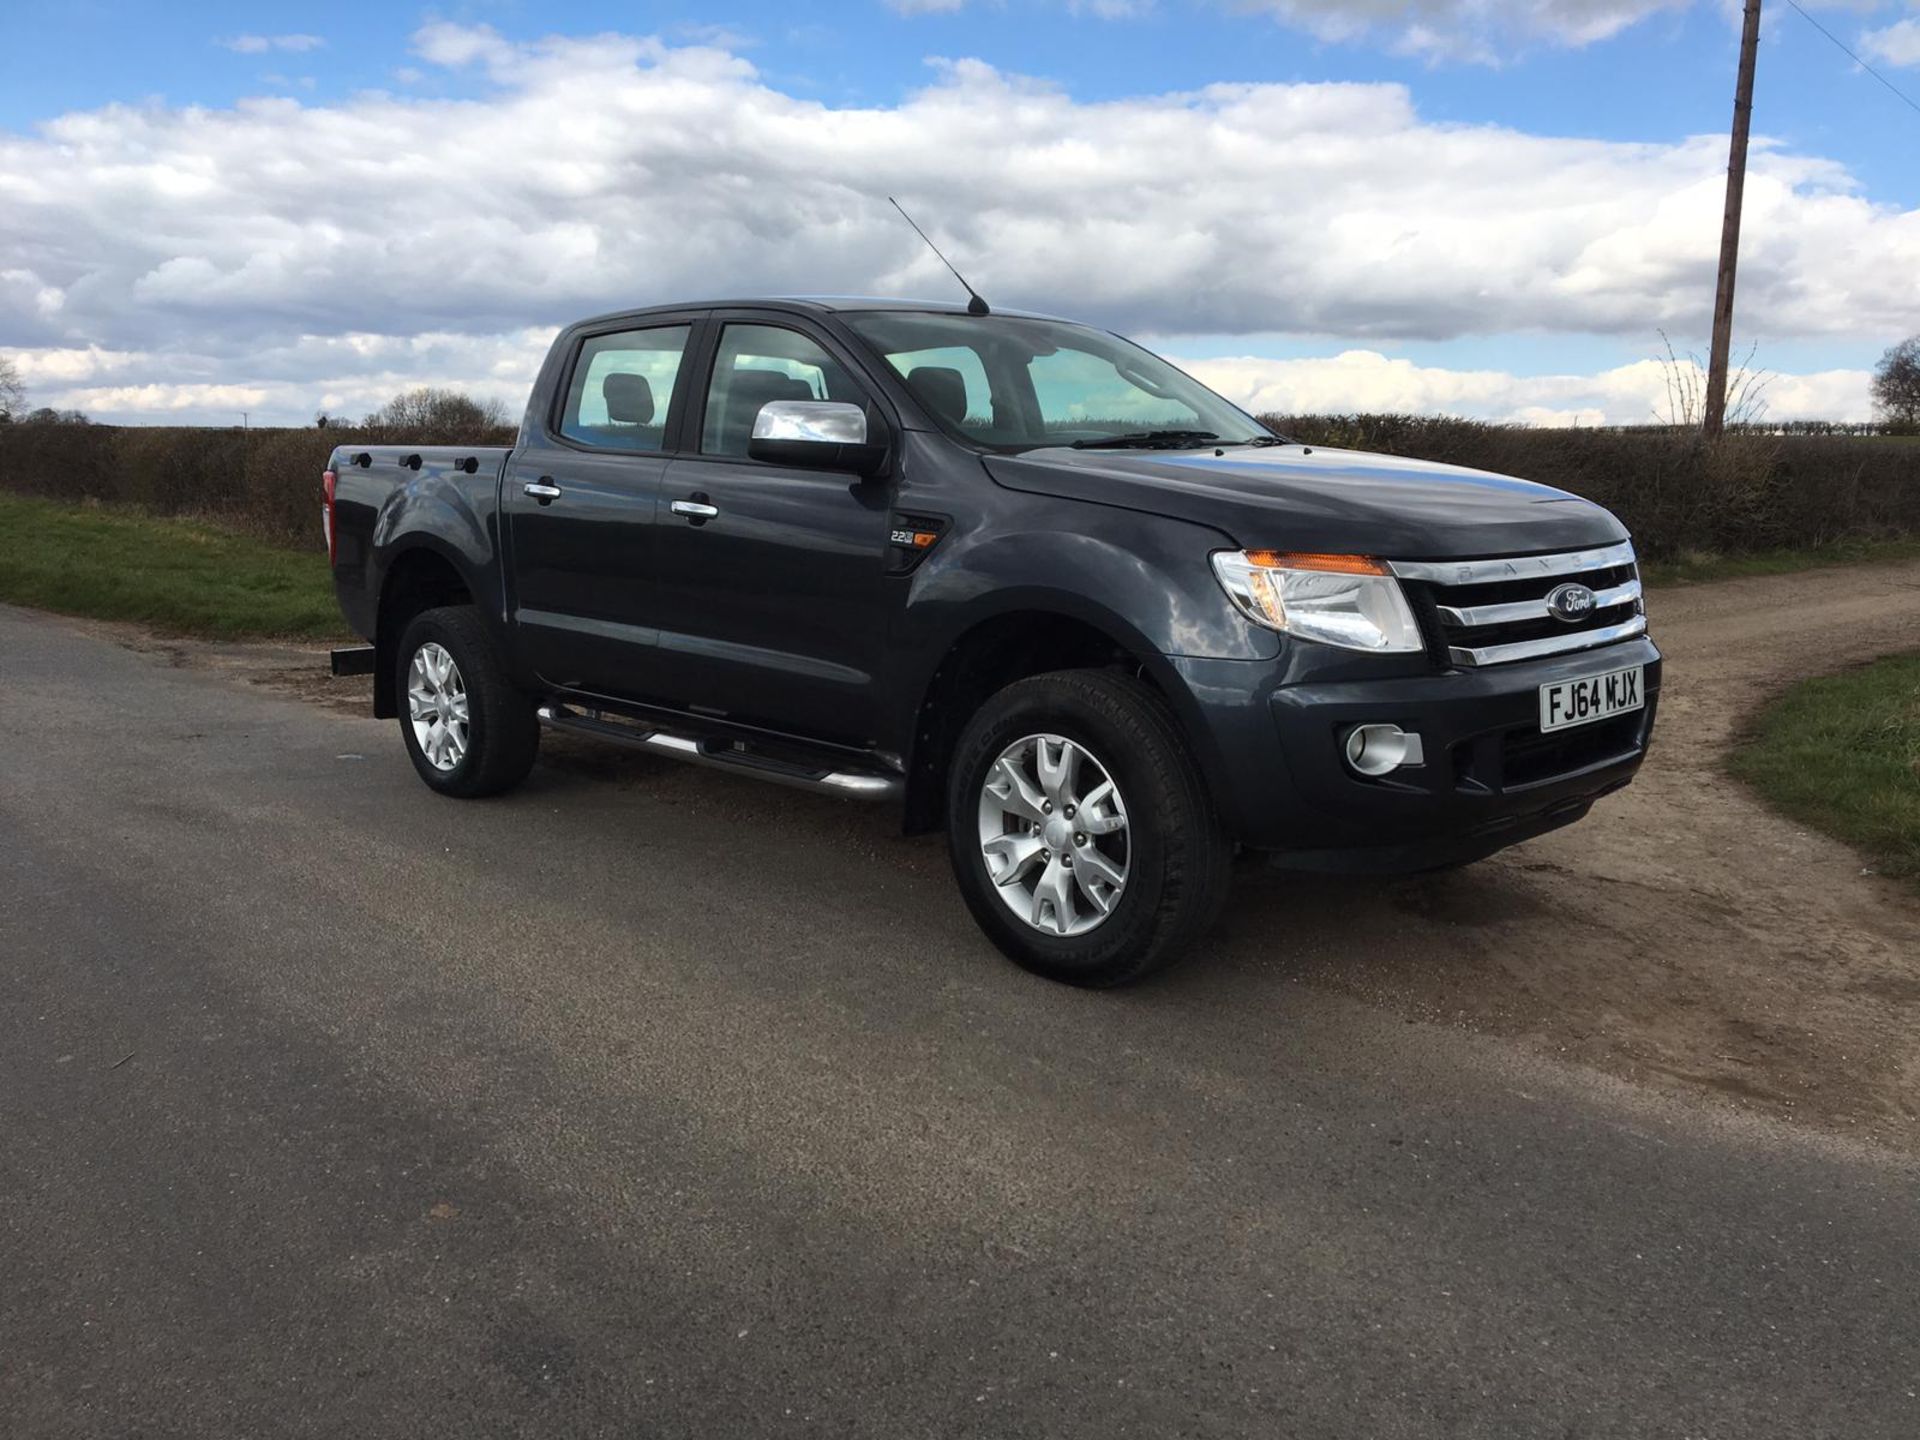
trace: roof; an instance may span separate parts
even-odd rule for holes
[[[735,308],[757,308],[816,314],[830,313],[897,311],[967,315],[966,302],[859,296],[749,296],[677,302],[615,311],[581,320],[580,325],[592,326],[607,321],[656,313]],[[1035,312],[995,308],[993,315],[1035,319],[1061,319]]]

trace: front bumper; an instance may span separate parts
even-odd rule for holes
[[[1217,802],[1237,839],[1296,869],[1407,872],[1474,859],[1581,818],[1596,799],[1629,783],[1644,758],[1659,699],[1662,659],[1650,640],[1641,638],[1588,651],[1474,670],[1378,672],[1393,661],[1295,644],[1277,666],[1258,662],[1183,659],[1172,662],[1187,688],[1181,707],[1200,735]],[[1543,736],[1538,727],[1538,686],[1632,666],[1645,665],[1645,709]],[[1422,736],[1426,763],[1371,780],[1349,770],[1341,753],[1347,730],[1359,723],[1391,723]]]

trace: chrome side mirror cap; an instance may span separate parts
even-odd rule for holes
[[[885,460],[886,446],[869,443],[867,417],[864,407],[843,401],[781,400],[766,402],[756,414],[748,449],[749,458],[790,467],[850,471],[866,477],[876,473]]]
[[[776,400],[764,404],[757,413],[751,435],[752,440],[800,441],[839,445],[865,445],[867,438],[866,414],[862,407],[844,401]]]

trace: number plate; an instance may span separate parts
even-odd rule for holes
[[[1581,679],[1541,685],[1538,692],[1540,730],[1548,732],[1593,722],[1644,708],[1643,665]]]

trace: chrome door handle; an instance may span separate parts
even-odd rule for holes
[[[670,505],[671,513],[692,519],[703,520],[717,517],[720,512],[716,506],[691,500],[673,500]]]
[[[527,483],[523,488],[525,494],[536,499],[544,504],[560,497],[562,493],[560,488],[544,478],[540,481]]]

